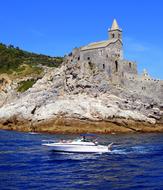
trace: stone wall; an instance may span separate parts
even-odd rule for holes
[[[138,75],[137,68],[137,64],[135,62],[126,60],[123,60],[123,64],[122,62],[123,66],[122,65],[123,70],[122,71],[127,78],[127,74],[128,76],[129,77],[134,77],[134,75]]]
[[[103,72],[106,73],[111,80],[114,84],[120,84],[124,82],[122,80],[124,77],[129,79],[135,77],[136,74],[137,76],[137,66],[135,62],[124,60],[123,57],[122,43],[119,41],[114,42],[116,43],[112,43],[107,46],[108,47],[102,48],[90,49],[82,51],[81,48],[75,48],[69,56],[67,56],[66,61],[67,59],[66,63],[76,64],[80,64],[81,66],[82,73],[87,73],[87,71],[86,71],[88,67],[93,69],[97,68],[98,70]]]
[[[93,65],[99,69],[101,71],[106,72],[111,78],[111,75],[117,73],[117,72],[122,70],[122,66],[119,61],[122,60],[123,56],[122,47],[122,43],[119,41],[115,42],[117,43],[113,43],[108,46],[104,48],[93,49],[82,51],[80,53],[80,62],[86,62],[91,65]]]
[[[137,70],[137,66],[136,62],[131,61],[123,59],[123,55],[122,44],[119,40],[114,43],[110,43],[107,47],[103,48],[90,49],[84,50],[82,52],[81,48],[75,48],[70,55],[66,58],[67,62],[65,63],[77,64],[81,65],[81,76],[83,76],[88,74],[89,76],[91,69],[93,73],[96,70],[105,73],[113,84],[115,85],[119,85],[124,88],[133,92],[141,95],[150,97],[161,103],[161,100],[163,103],[163,81],[157,80],[150,78],[148,74],[141,76],[139,76]]]
[[[137,93],[141,95],[144,95],[150,97],[154,99],[158,102],[163,102],[163,81],[159,80],[149,79],[148,80],[137,76],[129,79],[128,78],[124,78],[123,83],[123,87],[124,87],[129,90],[130,90],[135,93]]]

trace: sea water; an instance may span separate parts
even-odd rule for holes
[[[97,189],[102,190],[133,190],[137,189],[158,190],[163,190],[163,134],[126,134],[120,135],[116,134],[110,135],[99,135],[99,143],[106,145],[114,141],[113,151],[111,153],[97,154],[84,154],[56,153],[48,150],[47,147],[42,146],[42,140],[46,140],[73,139],[77,137],[77,135],[54,135],[31,133],[26,133],[0,130],[0,190],[35,189],[40,189],[38,190],[46,189],[63,190],[61,189],[72,190],[76,189],[91,190]]]

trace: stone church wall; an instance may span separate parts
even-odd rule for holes
[[[132,79],[127,79],[127,78],[123,80],[123,85],[125,88],[130,90],[141,95],[145,95],[152,98],[156,99],[157,101],[160,100],[163,102],[163,81],[159,80],[149,79],[148,80],[142,79],[143,78],[137,76],[136,78]]]

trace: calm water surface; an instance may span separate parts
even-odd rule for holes
[[[74,135],[52,135],[23,133],[8,131],[0,131],[0,190],[35,189],[53,189],[59,190],[63,189],[70,190],[77,189],[92,190],[96,189],[103,190],[132,190],[136,189],[159,190],[163,190],[163,134],[141,134],[119,135],[100,135],[100,142],[103,144],[107,144],[111,142],[115,143],[112,153],[101,154],[61,154],[48,151],[46,147],[41,146],[42,140],[47,139],[71,139],[77,137]]]

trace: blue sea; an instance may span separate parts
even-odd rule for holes
[[[126,134],[120,135],[116,134],[108,135],[99,135],[99,142],[106,145],[114,141],[113,151],[111,153],[97,154],[74,154],[56,153],[49,150],[41,145],[42,140],[72,139],[77,137],[77,135],[55,135],[31,133],[26,133],[10,131],[6,131],[0,130],[0,190],[27,190],[32,190],[36,189],[41,190],[45,189],[60,190],[74,190],[78,189],[89,190],[133,190],[137,189],[158,190],[163,190],[163,134]]]

